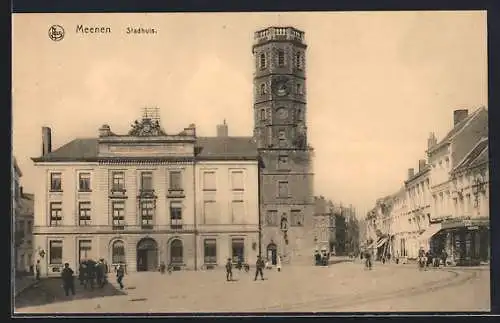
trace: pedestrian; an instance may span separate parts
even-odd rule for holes
[[[166,268],[165,262],[162,261],[160,264],[160,272],[161,274],[165,274]]]
[[[226,264],[226,280],[228,281],[232,281],[232,265],[231,258],[228,258]]]
[[[35,265],[36,276],[36,280],[39,281],[40,279],[40,260],[37,260],[36,267]]]
[[[124,269],[121,264],[119,264],[116,270],[117,283],[119,284],[121,290],[122,289],[124,288],[123,282],[124,274]]]
[[[69,263],[65,263],[61,275],[63,283],[63,286],[65,293],[66,296],[69,296],[69,291],[71,291],[73,296],[74,294],[75,296],[74,279],[73,274],[74,274],[73,270],[69,267]]]
[[[281,270],[281,256],[277,256],[277,271],[280,272]]]
[[[78,278],[80,282],[80,285],[84,286],[85,284],[85,272],[86,268],[84,263],[85,262],[81,261],[79,267]]]
[[[443,262],[443,266],[446,267],[447,265],[447,261],[448,255],[445,249],[443,249],[441,255],[442,260]]]
[[[259,274],[260,272],[261,280],[264,280],[263,274],[264,262],[261,258],[261,256],[257,256],[256,267],[256,271],[254,281],[256,281]]]

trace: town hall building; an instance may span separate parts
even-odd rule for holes
[[[313,233],[314,196],[313,191],[312,148],[307,144],[304,33],[294,28],[272,27],[255,33],[254,55],[256,64],[254,76],[254,135],[246,137],[229,136],[226,122],[217,126],[217,137],[197,137],[195,124],[176,134],[167,134],[161,127],[158,112],[151,111],[135,122],[127,134],[115,134],[109,125],[103,125],[95,138],[75,139],[55,150],[51,146],[51,128],[42,128],[42,156],[33,158],[40,180],[36,192],[33,243],[43,276],[59,275],[65,261],[75,269],[82,260],[103,258],[111,265],[125,264],[128,271],[156,271],[160,263],[171,264],[177,269],[209,269],[224,265],[227,259],[253,264],[259,254],[275,265],[278,255],[284,263],[311,262],[315,244]]]

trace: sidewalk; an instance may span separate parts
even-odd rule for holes
[[[14,283],[15,296],[17,296],[22,292],[28,288],[36,284],[38,282],[34,279],[35,278],[30,276],[27,276],[23,277],[16,277]]]

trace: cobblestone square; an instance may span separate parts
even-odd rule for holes
[[[58,283],[53,283],[51,293],[52,299],[45,302],[31,305],[20,296],[17,313],[69,313],[73,312],[100,313],[188,312],[279,312],[296,311],[300,312],[387,311],[488,311],[490,307],[489,272],[487,269],[474,269],[444,268],[420,271],[414,265],[387,265],[377,264],[372,271],[365,270],[361,263],[356,262],[335,264],[329,267],[295,266],[285,267],[283,271],[268,270],[264,272],[265,280],[254,281],[254,272],[234,271],[234,281],[227,282],[223,270],[174,272],[170,275],[153,272],[135,273],[125,277],[125,290],[117,291],[115,282],[101,290],[85,291],[78,287],[76,296],[65,297]]]

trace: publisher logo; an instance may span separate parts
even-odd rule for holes
[[[62,26],[58,25],[52,25],[49,29],[48,34],[50,39],[54,41],[60,41],[64,38],[65,32]]]

